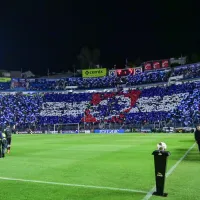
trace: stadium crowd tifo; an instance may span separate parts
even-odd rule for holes
[[[159,64],[155,62],[151,63],[145,63],[144,66],[132,69],[116,70],[94,69],[94,74],[90,68],[82,77],[74,77],[54,79],[50,78],[21,78],[17,79],[5,78],[0,78],[0,105],[1,111],[0,124],[1,128],[7,124],[15,125],[15,129],[17,133],[114,133],[137,132],[193,132],[196,125],[200,123],[200,63],[187,64],[171,68],[169,63],[166,60]],[[99,71],[95,73],[95,70]]]

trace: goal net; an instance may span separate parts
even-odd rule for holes
[[[54,133],[65,134],[71,134],[69,133],[73,134],[71,133],[78,134],[80,132],[79,125],[78,123],[75,123],[71,124],[54,124]]]

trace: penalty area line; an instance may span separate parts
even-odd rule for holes
[[[194,147],[196,143],[194,143],[185,153],[176,163],[172,166],[166,174],[166,178],[170,176],[177,167],[185,158]],[[144,200],[149,200],[151,197],[153,193],[154,191],[155,193],[156,187],[155,185],[146,195],[143,199]]]
[[[122,188],[109,187],[103,186],[84,185],[80,184],[73,184],[57,182],[52,182],[36,180],[20,179],[16,178],[0,177],[0,180],[12,181],[23,182],[36,183],[52,185],[58,185],[63,186],[74,187],[87,188],[100,189],[116,191],[122,191],[136,193],[141,193],[145,194],[147,193],[146,191],[130,189]]]

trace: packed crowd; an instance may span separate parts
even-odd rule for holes
[[[8,89],[14,90],[18,88],[31,91],[48,91],[55,90],[59,91],[61,90],[65,90],[72,87],[76,87],[80,89],[88,89],[95,88],[93,89],[104,88],[113,88],[123,86],[132,86],[144,84],[163,82],[167,82],[169,77],[170,77],[170,71],[166,70],[162,71],[146,72],[135,75],[130,75],[126,77],[110,76],[103,77],[97,78],[87,78],[75,77],[59,79],[30,79],[32,80],[27,79],[24,83],[24,79],[23,78],[21,83],[19,78],[18,82],[14,81],[16,82],[8,83],[0,83],[0,90],[10,90]]]
[[[25,88],[23,89],[36,92],[22,92],[18,93],[8,92],[0,93],[0,126],[4,126],[7,123],[14,124],[18,127],[41,126],[60,124],[77,123],[92,124],[112,123],[110,124],[132,125],[150,123],[155,123],[163,121],[173,124],[180,124],[184,126],[191,126],[200,122],[200,82],[186,83],[177,85],[153,87],[145,89],[129,90],[122,89],[116,90],[117,86],[124,86],[128,87],[137,85],[162,82],[167,82],[170,76],[177,76],[182,75],[186,79],[200,77],[200,63],[182,66],[178,67],[173,70],[166,70],[146,72],[125,77],[109,76],[101,78],[88,78],[86,79],[77,77],[62,79],[32,79],[32,81],[24,81],[23,83],[13,82],[4,82],[0,83],[0,90],[14,90],[18,87]],[[72,93],[64,93],[65,88],[76,86],[80,89],[105,88],[115,88],[105,92],[95,90],[89,93],[82,90],[82,92],[76,90]]]
[[[9,82],[0,82],[0,90],[9,90],[11,86],[11,83]]]
[[[184,80],[185,79],[189,79],[196,78],[200,77],[200,63],[196,63],[194,64],[190,64],[178,67],[175,68],[172,74],[172,76],[178,76],[183,75]]]
[[[134,75],[130,75],[125,77],[111,76],[102,77],[98,78],[89,78],[75,77],[55,79],[19,79],[18,82],[16,80],[11,82],[3,83],[5,82],[0,82],[0,90],[10,90],[8,89],[14,90],[17,88],[24,88],[24,90],[34,91],[38,91],[65,90],[71,87],[76,87],[80,89],[89,89],[94,88],[92,89],[105,88],[114,88],[118,86],[134,86],[143,84],[147,84],[163,82],[167,82],[170,77],[179,76],[183,76],[183,79],[191,79],[200,77],[200,63],[196,63],[194,64],[190,64],[177,67],[173,68],[169,68],[164,70],[144,71]]]
[[[96,88],[94,89],[103,88],[112,88],[123,85],[124,86],[131,86],[145,84],[163,82],[167,82],[169,77],[170,77],[170,71],[156,71],[154,72],[147,72],[139,74],[132,76],[132,75],[125,77],[109,76],[98,78],[86,78],[76,77],[58,80],[56,81],[37,80],[37,82],[31,82],[29,88],[31,90],[65,90],[65,89],[70,87],[71,86],[76,86],[80,89],[85,89]]]
[[[147,72],[140,74],[139,74],[132,76],[128,76],[125,80],[125,82],[127,86],[131,86],[143,84],[157,83],[162,82],[167,82],[170,76],[171,72],[172,71],[164,70],[166,71],[161,71]]]
[[[24,125],[33,124],[37,122],[37,119],[41,105],[42,101],[42,95],[36,94],[32,95],[12,94],[8,93],[0,94],[0,111],[1,115],[0,120],[0,125],[3,126],[8,123],[17,125]]]
[[[25,92],[19,93],[1,93],[0,98],[0,110],[1,114],[0,121],[0,125],[2,126],[7,123],[15,124],[18,127],[23,126],[64,124],[69,123],[109,123],[129,125],[133,126],[137,124],[152,123],[163,121],[167,123],[181,123],[185,126],[200,122],[200,114],[199,110],[200,100],[200,83],[186,83],[186,84],[167,86],[168,87],[158,87],[141,90],[125,90],[109,92],[77,93],[45,92],[41,92],[29,93]]]
[[[182,104],[179,104],[175,110],[169,114],[172,122],[178,122],[179,124],[183,122],[184,126],[191,126],[194,124],[198,124],[200,121],[200,83],[199,83],[194,84],[193,82],[193,90],[191,90],[189,91],[189,95],[187,95],[181,103]]]

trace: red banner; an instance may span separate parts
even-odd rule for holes
[[[152,63],[149,62],[144,64],[144,69],[147,70],[152,70]]]
[[[169,60],[162,60],[162,68],[166,68],[169,67]]]
[[[160,69],[160,62],[159,61],[155,61],[154,63],[153,61],[153,69]]]

